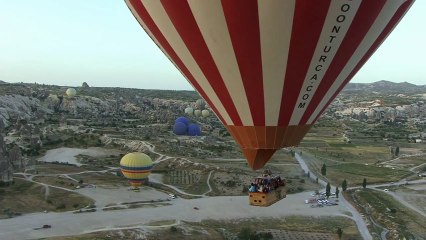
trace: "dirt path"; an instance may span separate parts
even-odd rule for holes
[[[419,209],[415,206],[406,201],[405,200],[403,197],[391,191],[384,192],[386,191],[379,189],[378,189],[374,187],[368,187],[373,189],[375,189],[374,190],[382,192],[390,195],[396,200],[402,204],[406,207],[418,213],[424,217],[426,218],[426,213],[423,211]],[[423,197],[424,197],[424,195],[420,195]]]
[[[419,154],[405,155],[405,154],[393,159],[383,162],[379,163],[381,164],[390,163],[394,161],[399,160],[402,158],[416,157],[419,156],[426,156],[426,153],[417,153]]]

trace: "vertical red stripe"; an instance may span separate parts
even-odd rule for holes
[[[235,125],[242,125],[242,123],[232,99],[216,65],[206,44],[194,17],[187,1],[165,0],[161,0],[163,6],[179,34],[193,57],[222,103]],[[230,89],[230,91],[234,91],[237,89]]]
[[[265,120],[264,97],[262,66],[259,21],[257,0],[222,0],[222,5],[230,35],[244,87],[253,120],[254,126],[265,126]]]
[[[376,0],[374,1],[363,1],[359,7],[357,12],[349,28],[347,33],[340,46],[336,54],[322,80],[310,103],[301,119],[300,124],[305,124],[323,99],[327,92],[355,52],[379,14],[386,2],[386,0]]]
[[[315,119],[313,123],[315,123],[321,115],[327,108],[329,105],[352,78],[359,70],[365,63],[374,53],[383,42],[396,26],[411,6],[413,2],[412,0],[408,0],[400,6],[400,7],[396,12],[382,32],[377,39],[373,44],[354,69],[341,85],[324,107]]]
[[[194,78],[190,72],[185,65],[177,55],[170,45],[157,26],[143,5],[140,0],[131,0],[129,1],[137,13],[137,15],[141,18],[155,38],[156,38],[158,42],[167,53],[181,71],[191,83],[202,97],[207,101],[209,105],[214,111],[220,119],[222,123],[226,123],[220,113],[207,95]]]
[[[329,7],[331,0],[327,0],[323,1],[319,4],[312,4],[312,0],[299,0],[296,1],[290,45],[286,74],[285,79],[279,119],[278,125],[283,126],[288,124],[292,114],[299,94],[302,86],[317,44]]]

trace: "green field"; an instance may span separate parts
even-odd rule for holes
[[[366,164],[356,163],[348,163],[336,161],[325,159],[317,159],[314,155],[304,152],[302,156],[309,167],[312,171],[319,173],[321,172],[321,168],[324,163],[326,164],[327,171],[325,176],[329,182],[333,183],[340,186],[340,185],[345,178],[348,182],[348,186],[353,186],[362,184],[364,178],[366,178],[368,183],[376,183],[397,181],[406,176],[410,175],[411,171],[394,169],[389,168]]]
[[[405,207],[391,196],[371,189],[365,189],[365,190],[353,192],[348,192],[347,196],[351,196],[355,198],[358,203],[358,209],[365,213],[363,208],[359,206],[370,206],[369,211],[374,220],[391,231],[388,234],[388,239],[424,239],[426,236],[426,223],[421,215]],[[381,229],[378,233],[380,234]]]
[[[232,221],[222,221],[206,220],[199,223],[200,226],[209,227],[217,230],[222,228],[222,233],[228,233],[225,235],[236,236],[244,229],[249,229],[254,232],[257,231],[261,231],[267,229],[275,229],[293,231],[297,232],[328,233],[335,234],[338,227],[342,228],[343,232],[343,239],[361,239],[354,222],[348,218],[340,217],[314,217],[290,216],[283,219],[278,219],[274,218],[270,219],[265,219],[257,218],[240,220],[236,222]]]
[[[315,233],[328,234],[338,239],[336,231],[339,226],[343,231],[342,239],[361,239],[354,222],[348,218],[342,217],[314,218],[300,217],[293,216],[283,219],[267,219],[261,218],[238,220],[217,221],[215,220],[206,220],[199,222],[191,222],[181,221],[179,225],[172,221],[167,221],[155,222],[148,225],[157,227],[154,229],[150,229],[149,233],[144,235],[151,240],[168,240],[181,239],[196,240],[203,239],[207,240],[234,239],[272,239],[270,238],[259,238],[255,235],[266,230],[285,230],[302,234],[307,233],[314,234],[308,239],[323,240],[324,238],[315,238]],[[136,239],[141,232],[141,229],[131,229],[99,232],[74,236],[47,238],[51,240],[89,240]]]
[[[368,165],[351,163],[341,164],[332,166],[328,166],[327,171],[327,178],[333,182],[339,184],[344,180],[342,179],[347,179],[349,185],[358,185],[362,184],[364,178],[366,178],[368,183],[373,183],[388,182],[397,181],[403,178],[403,177],[411,174],[411,172],[404,170],[396,170],[384,167],[380,167]]]
[[[19,179],[15,179],[15,184],[8,187],[0,187],[0,218],[12,217],[17,214],[20,214],[36,212],[42,212],[46,210],[51,211],[67,211],[82,208],[94,202],[92,200],[75,193],[49,187],[49,195],[45,197],[45,189],[40,185],[29,182]]]
[[[167,172],[164,176],[164,183],[169,184],[175,186],[184,191],[193,194],[202,194],[208,191],[209,189],[207,184],[208,172],[206,171],[203,172],[195,170],[191,171],[183,170],[175,170]]]

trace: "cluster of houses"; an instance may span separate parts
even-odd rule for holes
[[[411,122],[415,124],[426,124],[426,105],[424,101],[417,101],[416,103],[405,105],[400,105],[391,107],[389,106],[385,106],[381,100],[377,100],[369,102],[351,103],[346,104],[338,99],[330,106],[329,114],[338,119],[345,118],[349,118],[356,119],[360,121],[376,123],[378,122],[387,123],[398,123],[402,124],[407,122]]]

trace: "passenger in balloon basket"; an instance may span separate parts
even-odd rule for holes
[[[279,200],[286,196],[281,194],[281,190],[280,188],[286,185],[285,179],[282,179],[279,175],[275,176],[272,173],[268,168],[261,176],[254,178],[249,187],[249,196],[251,198],[255,198],[254,194],[250,194],[251,193],[262,193],[263,195],[267,195],[271,194],[274,196],[269,198],[261,197],[265,201],[255,201],[252,199],[250,201],[252,205],[267,206]],[[252,201],[256,202],[256,204],[252,204]]]

